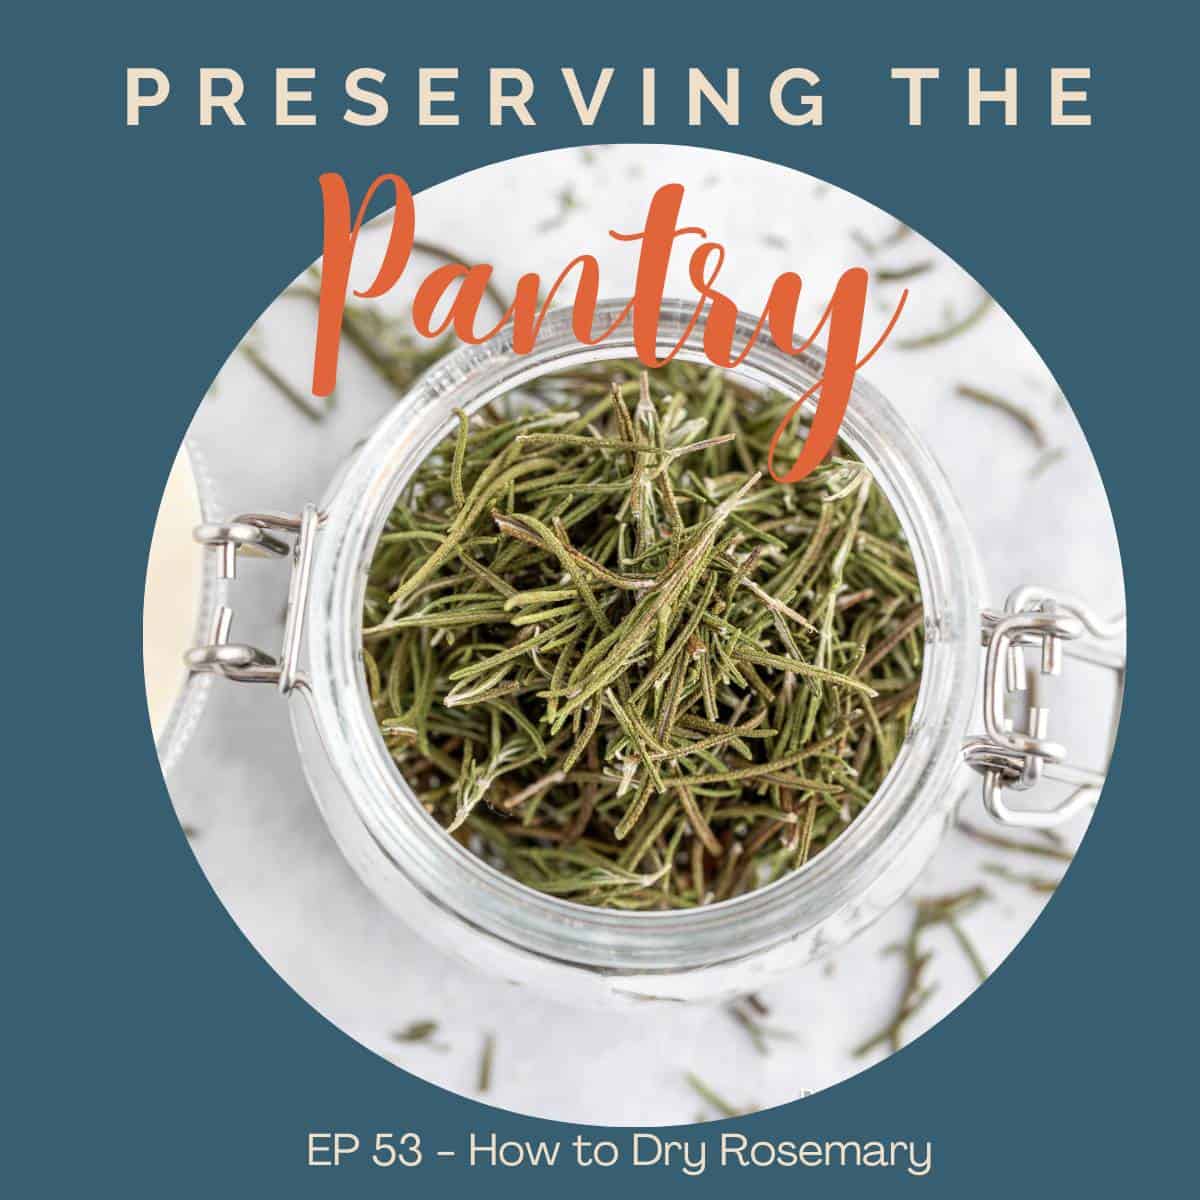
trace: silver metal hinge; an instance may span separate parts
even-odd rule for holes
[[[194,540],[214,550],[218,579],[235,580],[239,555],[291,557],[292,562],[283,643],[278,659],[257,647],[231,641],[234,611],[227,605],[217,607],[206,643],[186,651],[185,664],[194,673],[212,673],[237,682],[274,683],[284,695],[306,683],[298,667],[315,536],[321,522],[316,506],[308,505],[299,516],[253,513],[240,515],[226,524],[202,524],[193,531]]]
[[[965,761],[983,776],[983,800],[989,813],[1004,824],[1026,828],[1052,828],[1070,819],[1096,799],[1106,774],[1120,712],[1125,670],[1125,655],[1094,643],[1117,638],[1124,632],[1124,616],[1109,620],[1098,617],[1088,606],[1067,594],[1040,587],[1023,587],[1008,597],[1003,612],[984,612],[981,641],[986,648],[983,693],[984,734],[965,739],[963,750]],[[1097,770],[1067,763],[1067,747],[1048,739],[1050,710],[1035,691],[1038,677],[1061,674],[1064,657],[1112,672],[1116,689],[1105,763]],[[1011,806],[1004,793],[1031,790],[1045,778],[1064,782],[1075,787],[1067,798],[1049,810]],[[1010,696],[1027,690],[1024,650],[1031,645],[1040,649],[1039,668],[1028,677],[1034,686],[1027,698],[1024,730],[1016,730],[1007,710]]]

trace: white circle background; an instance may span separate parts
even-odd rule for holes
[[[882,1056],[855,1057],[853,1049],[889,1020],[903,983],[902,960],[885,949],[905,936],[912,905],[901,905],[850,947],[763,992],[771,1026],[787,1033],[763,1056],[723,1008],[648,1007],[635,1013],[579,1012],[479,973],[433,948],[380,907],[341,858],[307,793],[282,700],[270,690],[217,683],[190,742],[167,774],[171,796],[209,883],[250,941],[290,987],[343,1031],[418,1077],[474,1097],[481,1046],[495,1034],[493,1086],[481,1099],[512,1110],[570,1122],[641,1125],[686,1122],[713,1116],[685,1081],[693,1071],[738,1107],[769,1107],[842,1081]],[[682,222],[702,226],[729,251],[719,286],[746,310],[758,311],[778,273],[795,269],[806,282],[799,332],[814,325],[843,269],[858,264],[885,270],[932,264],[909,282],[911,296],[894,340],[936,329],[978,303],[980,285],[916,232],[867,256],[860,244],[886,242],[898,223],[860,198],[779,165],[702,149],[662,146],[618,146],[556,151],[488,166],[430,189],[416,198],[418,236],[474,261],[492,262],[504,291],[526,270],[553,279],[572,256],[585,250],[600,258],[604,296],[631,292],[637,249],[607,236],[640,229],[652,192],[666,182],[686,185]],[[887,344],[865,371],[928,441],[950,479],[975,534],[995,605],[1015,586],[1032,582],[1080,593],[1107,614],[1123,608],[1121,567],[1111,515],[1087,442],[1043,361],[1009,317],[995,306],[972,330],[937,347],[911,351]],[[198,411],[189,436],[205,455],[212,481],[209,518],[255,509],[293,510],[320,497],[337,465],[396,399],[363,359],[345,345],[334,404],[320,423],[307,418],[272,389],[243,354],[232,354]],[[1047,895],[994,873],[995,866],[1052,880],[1061,864],[998,851],[954,831],[917,885],[915,896],[942,894],[983,882],[992,897],[963,922],[989,969],[1000,964],[1035,920]],[[286,294],[274,302],[248,337],[303,394],[310,379],[315,310],[309,300]],[[240,640],[277,647],[286,580],[277,564],[250,564],[231,592]],[[907,1029],[910,1041],[962,1002],[978,983],[969,962],[945,931],[932,931],[934,996]],[[1070,711],[1054,734],[1091,764],[1103,756],[1108,685],[1090,680],[1062,684]],[[981,387],[1013,400],[1037,419],[1055,453],[1046,459],[1019,422],[956,394],[959,383]],[[873,342],[898,299],[899,285],[873,281],[863,345]],[[356,284],[369,280],[386,232],[386,215],[360,240]],[[417,258],[383,308],[400,313],[433,260]],[[398,1044],[392,1033],[423,1018],[439,1022],[434,1044]],[[683,249],[676,254],[667,294],[691,295]],[[973,795],[964,814],[979,827],[987,823]],[[1085,821],[1066,833],[1075,846]]]

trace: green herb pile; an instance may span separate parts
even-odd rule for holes
[[[468,419],[421,464],[387,522],[371,565],[364,614],[364,664],[372,702],[388,751],[427,810],[467,847],[531,888],[586,904],[634,910],[688,907],[733,898],[796,869],[840,835],[868,804],[900,750],[917,693],[923,650],[920,587],[897,517],[866,469],[844,448],[800,484],[776,484],[762,474],[771,437],[792,401],[752,390],[714,369],[676,363],[645,374],[634,364],[601,364],[555,376]],[[800,423],[778,448],[776,462],[793,462],[807,429]]]

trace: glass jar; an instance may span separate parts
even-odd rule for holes
[[[275,554],[292,562],[287,621],[279,658],[229,640],[231,609],[219,606],[208,642],[188,655],[192,671],[275,685],[289,700],[295,738],[314,797],[341,851],[372,892],[424,937],[485,970],[583,1005],[659,1000],[688,1001],[745,993],[854,936],[901,898],[931,857],[975,767],[994,815],[1018,824],[1051,824],[1093,799],[1104,774],[1065,766],[1065,749],[1046,740],[1045,710],[1032,706],[1024,734],[1007,727],[1004,702],[1025,644],[1040,644],[1043,670],[1057,674],[1063,651],[1120,669],[1121,660],[1078,639],[1118,633],[1070,599],[1024,588],[1002,613],[983,612],[984,589],[970,532],[938,465],[886,399],[861,378],[856,383],[841,432],[889,498],[906,532],[919,576],[925,615],[925,656],[919,692],[906,742],[872,802],[836,840],[797,872],[735,899],[690,910],[631,912],[589,907],[539,893],[498,872],[460,844],[426,813],[388,755],[371,710],[361,658],[362,607],[368,567],[385,521],[412,471],[454,427],[453,409],[476,410],[532,379],[585,363],[636,356],[628,319],[600,346],[581,345],[573,335],[569,309],[548,315],[533,353],[518,355],[506,336],[456,351],[430,369],[347,462],[321,502],[292,517],[252,513],[196,530],[198,540],[215,548],[219,576],[232,578],[240,552]],[[815,349],[794,356],[760,340],[734,374],[753,384],[798,396],[822,377],[823,358]],[[1045,775],[1063,778],[1078,790],[1051,811],[1010,808],[1004,790],[1033,787]],[[687,333],[695,302],[665,301],[659,319],[659,354],[667,353]],[[704,362],[701,319],[679,353],[684,360]],[[608,328],[626,306],[625,300],[601,304],[595,325]],[[983,682],[985,734],[970,739]],[[756,323],[743,315],[737,336],[744,345]]]

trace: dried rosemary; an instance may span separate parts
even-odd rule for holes
[[[438,1021],[427,1019],[413,1021],[403,1028],[392,1033],[391,1040],[396,1043],[415,1044],[421,1044],[442,1051],[448,1048],[436,1039],[439,1026]]]
[[[489,1091],[491,1087],[495,1052],[495,1035],[489,1032],[485,1037],[481,1051],[478,1069],[476,1089],[477,1093],[484,1093]]]
[[[677,909],[732,898],[795,870],[840,835],[868,804],[899,752],[916,697],[924,647],[919,582],[896,515],[864,466],[844,449],[798,485],[779,485],[757,474],[789,399],[759,393],[713,369],[677,362],[649,374],[630,364],[575,368],[466,418],[419,467],[388,520],[371,565],[364,609],[364,669],[380,729],[390,754],[425,806],[462,844],[532,888],[582,903],[629,909]],[[798,424],[781,453],[796,453],[806,430]]]
[[[1037,449],[1044,450],[1049,449],[1049,440],[1039,421],[1026,409],[998,393],[966,383],[959,383],[955,389],[958,396],[1003,413],[1019,425],[1033,442]]]
[[[885,1044],[893,1054],[904,1045],[907,1022],[920,1010],[936,989],[936,984],[926,982],[926,971],[932,959],[932,952],[922,947],[920,935],[931,927],[941,925],[948,929],[968,959],[980,982],[986,980],[989,971],[958,921],[962,916],[989,897],[984,887],[977,886],[951,895],[918,899],[915,903],[915,913],[904,943],[888,947],[887,952],[900,952],[905,964],[905,980],[902,993],[893,1017],[885,1027],[852,1050],[855,1057],[863,1057]]]
[[[796,1035],[790,1031],[771,1026],[762,1019],[765,1014],[749,1002],[751,998],[744,998],[727,1005],[725,1011],[745,1033],[756,1050],[764,1056],[770,1052],[770,1044],[773,1040],[796,1041]]]
[[[1041,842],[1032,842],[1027,839],[1013,837],[988,829],[980,829],[960,817],[955,828],[972,839],[994,848],[1053,859],[1065,863],[1070,863],[1073,858],[1073,853],[1059,841],[1054,831],[1048,830],[1037,831],[1045,840]]]
[[[985,293],[981,293],[975,304],[963,315],[948,314],[945,325],[932,331],[905,338],[893,339],[893,344],[899,348],[907,350],[925,349],[950,341],[971,329],[983,319],[991,311],[993,304],[991,297]]]
[[[694,1073],[689,1072],[684,1076],[687,1084],[700,1100],[723,1117],[732,1118],[743,1116],[756,1110],[736,1107],[718,1093],[702,1079]],[[702,1114],[697,1120],[704,1119]]]

